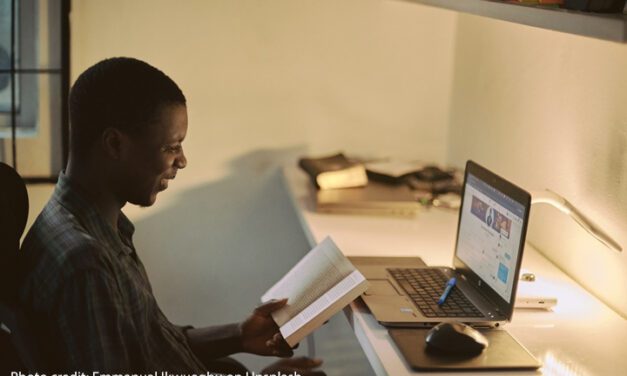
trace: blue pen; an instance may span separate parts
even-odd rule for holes
[[[447,282],[445,289],[442,294],[437,303],[438,305],[442,305],[446,300],[448,296],[449,296],[452,289],[456,284],[456,279],[457,278],[453,277]]]

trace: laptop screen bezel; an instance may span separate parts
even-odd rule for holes
[[[513,313],[515,298],[523,255],[531,204],[531,195],[523,189],[504,179],[469,159],[466,166],[461,195],[462,200],[459,213],[453,265],[457,272],[463,275],[468,283],[473,286],[487,299],[495,305],[496,310],[495,314],[504,316],[510,322]],[[515,272],[510,301],[508,302],[486,283],[481,281],[481,278],[475,273],[457,256],[460,233],[460,229],[466,190],[469,174],[495,188],[515,201],[523,206],[524,210],[523,214],[521,235]]]

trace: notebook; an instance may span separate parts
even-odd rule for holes
[[[378,266],[354,264],[368,279],[370,287],[361,297],[376,319],[385,326],[431,326],[442,321],[460,321],[476,326],[496,327],[511,320],[522,259],[531,201],[529,193],[471,160],[466,165],[453,262],[453,267],[399,267],[381,262]],[[449,296],[441,306],[437,303],[448,281],[454,277],[457,281]]]

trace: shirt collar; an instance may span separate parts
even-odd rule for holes
[[[117,229],[114,229],[102,216],[93,201],[89,199],[89,194],[69,178],[62,170],[53,194],[53,198],[74,215],[93,236],[118,250],[130,253],[132,246],[132,238],[135,228],[131,221],[120,211],[117,224]],[[127,247],[123,246],[125,242]]]

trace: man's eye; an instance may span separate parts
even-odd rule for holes
[[[173,146],[167,146],[165,149],[166,152],[175,153],[180,151],[181,149],[181,145],[177,145]]]

